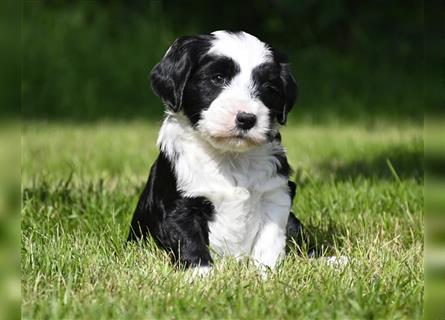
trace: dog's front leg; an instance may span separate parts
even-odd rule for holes
[[[290,198],[286,188],[285,188],[264,194],[263,202],[259,214],[263,215],[263,223],[257,235],[256,240],[252,252],[252,256],[257,264],[261,269],[268,268],[272,269],[285,257],[286,235],[286,226],[289,214],[290,206]]]
[[[263,226],[259,232],[252,253],[253,258],[258,267],[263,271],[266,269],[274,269],[277,263],[283,259],[285,255],[285,250],[286,238],[285,231],[281,225],[276,223],[276,221],[268,220]]]
[[[193,269],[193,274],[202,275],[207,273],[211,270],[212,260],[209,248],[209,239],[207,222],[213,211],[213,207],[208,201],[203,198],[186,198],[178,200],[174,209],[166,214],[166,218],[162,226],[164,237],[164,246],[173,251],[175,262],[184,267]]]

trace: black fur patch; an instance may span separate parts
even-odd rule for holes
[[[272,53],[274,64],[278,69],[278,76],[280,80],[281,84],[280,89],[282,95],[284,99],[284,103],[282,104],[280,109],[273,109],[277,115],[277,119],[280,124],[285,124],[287,120],[287,115],[291,110],[297,99],[298,95],[298,88],[297,84],[290,71],[288,59],[286,55],[276,50],[269,45],[268,46]],[[277,77],[277,68],[274,68],[274,77]]]
[[[281,175],[285,177],[289,177],[292,171],[287,159],[286,155],[283,153],[278,153],[274,154],[275,159],[276,158],[278,162],[277,169],[277,174]]]
[[[289,252],[292,248],[293,250],[294,244],[295,244],[300,247],[301,247],[304,242],[306,242],[304,230],[303,226],[300,221],[294,214],[295,213],[291,212],[290,213],[287,224],[286,230],[286,234],[287,242],[286,251]]]
[[[177,189],[177,185],[170,161],[161,153],[151,169],[149,178],[139,201],[132,220],[128,241],[143,239],[150,234],[159,246],[173,253],[174,261],[187,267],[197,265],[210,265],[212,261],[209,250],[208,223],[214,213],[213,205],[204,197],[187,198],[181,196]]]
[[[239,65],[229,57],[223,57],[211,55],[205,55],[196,67],[196,69],[185,87],[183,99],[184,111],[185,114],[189,119],[193,126],[201,119],[201,112],[209,107],[213,100],[217,98],[220,93],[240,71]],[[215,77],[219,76],[223,81],[220,83],[215,81]]]
[[[169,108],[175,112],[181,110],[182,106],[182,100],[184,89],[198,62],[205,52],[207,52],[211,45],[211,41],[214,37],[210,35],[200,35],[202,36],[184,37],[180,37],[173,43],[163,59],[155,66],[151,72],[150,77],[153,90]]]
[[[292,181],[289,180],[288,183],[289,190],[291,198],[291,201],[293,201],[296,195],[296,184]]]
[[[280,76],[281,72],[280,67],[277,63],[269,62],[260,65],[254,68],[251,75],[255,90],[255,93],[264,104],[265,106],[269,108],[271,112],[271,116],[277,118],[281,116],[283,112],[286,100],[284,84]]]

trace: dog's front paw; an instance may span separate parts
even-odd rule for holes
[[[269,279],[270,275],[273,273],[273,269],[263,264],[257,263],[256,265],[258,274],[261,279],[261,280],[265,281]]]
[[[340,255],[342,256],[330,256],[325,258],[325,260],[326,264],[327,264],[335,269],[339,269],[343,268],[348,265],[350,261],[348,257],[344,255]]]
[[[211,266],[195,266],[197,267],[192,267],[190,271],[191,271],[191,277],[194,278],[199,278],[204,277],[210,275],[212,268]]]

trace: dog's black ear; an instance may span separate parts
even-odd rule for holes
[[[288,114],[291,110],[297,99],[298,93],[298,87],[296,82],[290,71],[289,65],[287,57],[283,54],[273,49],[272,52],[273,52],[274,60],[280,65],[281,69],[280,77],[283,83],[285,98],[285,103],[282,108],[281,112],[277,116],[277,121],[282,125],[286,124]]]
[[[185,86],[191,75],[194,67],[202,54],[207,50],[210,44],[209,36],[198,36],[194,37],[181,37],[175,40],[166,53],[162,60],[153,69],[150,74],[151,86],[156,95],[158,95],[168,108],[175,112],[181,110],[182,106],[182,98]]]

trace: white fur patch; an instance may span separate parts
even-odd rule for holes
[[[325,258],[326,263],[332,267],[336,269],[340,269],[344,267],[349,264],[349,258],[346,256],[342,255],[340,256],[330,256]]]
[[[242,70],[241,71],[246,73],[258,65],[272,59],[272,53],[265,43],[261,41],[256,37],[245,32],[234,33],[230,33],[226,31],[216,31],[211,34],[216,37],[212,43],[212,47],[209,49],[208,53],[230,57],[240,65]]]
[[[198,267],[193,267],[191,270],[191,274],[192,278],[201,277],[202,277],[206,276],[210,274],[212,270],[212,267],[208,266],[196,266]]]

